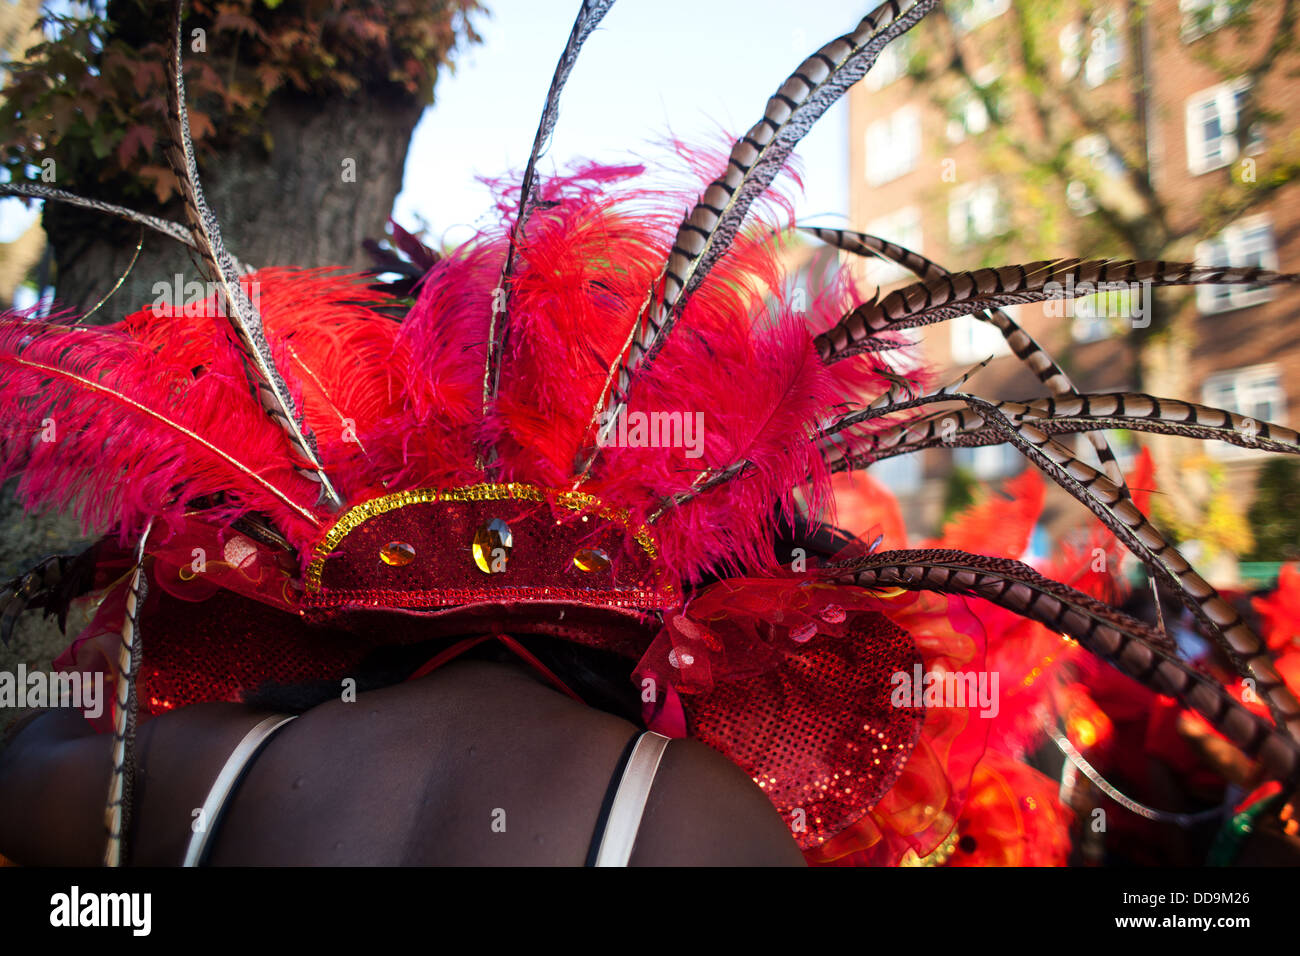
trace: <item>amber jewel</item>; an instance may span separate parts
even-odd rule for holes
[[[582,548],[576,552],[573,560],[576,567],[585,572],[595,572],[607,570],[611,564],[609,556],[602,549],[590,548]]]
[[[391,541],[380,550],[380,556],[383,562],[391,566],[401,567],[409,564],[415,559],[415,548],[408,543],[400,541]]]
[[[512,534],[507,523],[500,518],[491,520],[480,526],[473,539],[472,550],[474,561],[481,571],[488,574],[504,572],[513,544]]]

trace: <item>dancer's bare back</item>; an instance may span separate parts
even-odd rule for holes
[[[578,704],[512,665],[462,660],[421,679],[315,707],[279,731],[253,761],[212,835],[209,863],[332,865],[465,864],[580,865],[585,861],[610,777],[636,728],[624,720]],[[0,758],[0,853],[19,863],[96,865],[104,849],[103,808],[110,765],[111,736],[92,733],[78,711],[60,711],[41,716],[19,732]],[[700,743],[683,739],[669,744],[647,802],[631,864],[800,865],[803,860],[779,815],[745,773]],[[140,731],[132,863],[175,866],[183,859],[196,814],[232,749],[269,713],[233,703],[187,707],[147,722]]]

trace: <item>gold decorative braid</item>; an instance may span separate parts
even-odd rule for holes
[[[305,584],[307,593],[317,593],[322,589],[321,579],[326,559],[349,533],[370,518],[414,504],[442,501],[480,501],[503,500],[549,501],[575,512],[588,512],[616,522],[627,528],[630,519],[626,509],[607,507],[595,496],[574,491],[548,490],[530,484],[511,482],[507,483],[484,483],[443,490],[428,488],[407,490],[372,499],[350,509],[339,518],[316,548],[305,575]],[[656,541],[647,526],[643,525],[632,532],[634,539],[652,561],[658,557]]]

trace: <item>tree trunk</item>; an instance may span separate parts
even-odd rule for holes
[[[358,269],[368,264],[360,241],[381,235],[401,184],[406,151],[422,107],[413,99],[318,99],[285,93],[271,99],[264,123],[271,147],[251,143],[201,162],[202,183],[229,250],[247,265],[345,266]],[[139,226],[55,203],[46,203],[43,221],[55,254],[57,302],[83,315],[105,296],[128,267],[140,234]],[[156,301],[165,287],[168,302],[191,280],[202,280],[188,250],[173,240],[149,232],[139,259],[120,289],[88,321],[92,323],[113,322]],[[13,570],[55,551],[74,549],[83,543],[72,522],[55,517],[22,515],[7,487],[0,495],[0,568]],[[179,203],[173,203],[168,218],[180,219]]]
[[[312,98],[281,92],[267,106],[264,128],[271,144],[269,154],[261,144],[248,144],[199,162],[204,190],[230,252],[249,266],[287,265],[363,267],[368,263],[360,244],[364,238],[380,236],[401,184],[405,155],[422,107],[416,102],[360,98],[349,100]],[[51,202],[44,212],[44,224],[54,250],[59,305],[83,313],[94,307],[128,268],[140,235],[140,227]],[[120,289],[89,321],[107,323],[157,300],[162,288],[201,278],[187,250],[171,239],[149,232],[138,260]],[[175,201],[168,209],[169,217],[180,221],[183,214]]]

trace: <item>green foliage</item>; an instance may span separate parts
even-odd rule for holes
[[[1255,539],[1255,547],[1247,559],[1257,561],[1289,561],[1300,560],[1300,462],[1292,458],[1272,458],[1260,469],[1256,481],[1255,499],[1248,512],[1248,517]]]
[[[979,482],[971,471],[964,467],[958,465],[953,467],[949,474],[945,485],[942,516],[940,526],[945,526],[959,513],[976,502],[976,490],[979,486]]]
[[[193,0],[182,31],[192,132],[199,150],[215,136],[261,142],[260,116],[272,95],[284,89],[321,97],[353,97],[365,92],[411,97],[430,103],[438,69],[449,64],[458,46],[480,40],[469,19],[483,10],[476,0],[373,0]],[[45,7],[39,23],[47,39],[26,51],[23,60],[5,63],[6,85],[0,95],[0,162],[15,180],[34,178],[31,170],[52,154],[58,162],[60,187],[112,181],[119,195],[138,193],[142,181],[165,203],[176,185],[162,158],[160,143],[165,129],[166,95],[163,66],[170,27],[170,4],[136,0],[110,0],[104,14],[71,17]]]

